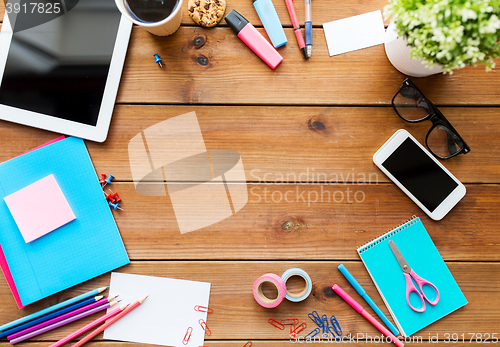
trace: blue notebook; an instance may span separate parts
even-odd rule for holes
[[[71,137],[38,149],[0,164],[0,244],[2,248],[21,301],[24,306],[127,264],[129,260],[111,211],[104,196],[92,163],[83,140]],[[76,219],[29,243],[25,242],[3,198],[51,174],[54,176],[75,215]],[[26,200],[26,208],[30,209],[30,202]]]
[[[406,223],[357,249],[358,252],[397,326],[404,336],[410,336],[429,325],[468,303],[462,292],[427,232],[419,218],[415,217]],[[406,281],[402,270],[388,244],[389,240],[393,240],[410,266],[418,275],[434,284],[440,292],[440,301],[434,306],[426,303],[426,310],[421,313],[413,311],[408,305],[406,299]]]

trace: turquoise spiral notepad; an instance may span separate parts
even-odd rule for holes
[[[129,260],[111,211],[105,199],[91,160],[83,140],[71,137],[56,142],[0,164],[0,243],[23,307],[36,301],[127,264]],[[4,200],[5,197],[49,175],[54,176],[76,218],[68,223],[29,243],[25,242]],[[26,209],[37,208],[26,201]]]
[[[468,303],[466,299],[419,218],[415,217],[406,223],[357,249],[357,251],[365,265],[371,277],[400,331],[405,337],[410,336]],[[440,293],[440,301],[434,306],[426,304],[426,310],[421,313],[413,311],[408,305],[406,299],[406,281],[402,270],[388,244],[389,240],[393,240],[412,269],[420,276],[433,283],[438,289]]]

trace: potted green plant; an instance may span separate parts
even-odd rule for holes
[[[441,72],[450,73],[455,69],[459,69],[469,65],[484,64],[487,71],[495,66],[494,59],[500,57],[500,0],[389,0],[389,4],[384,9],[384,16],[392,20],[388,30],[388,38],[392,33],[393,41],[387,40],[385,47],[387,55],[391,63],[400,71],[408,76],[421,77]]]

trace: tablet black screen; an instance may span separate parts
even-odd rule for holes
[[[62,15],[43,24],[17,32],[14,30],[3,77],[0,87],[0,104],[6,105],[92,126],[96,126],[121,16],[113,0],[79,0],[75,6],[68,6],[69,10]],[[31,6],[19,8],[17,27],[30,16]],[[63,6],[65,0],[60,0]]]

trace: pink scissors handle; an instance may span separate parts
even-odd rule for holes
[[[404,274],[406,281],[406,295],[407,303],[411,309],[412,309],[417,312],[424,312],[426,308],[425,302],[422,295],[417,289],[414,284],[409,273],[405,273]],[[421,300],[422,306],[419,308],[414,308],[410,302],[410,293],[415,292]],[[411,271],[411,275],[415,274],[412,269]]]
[[[413,278],[413,279],[417,284],[421,292],[421,296],[430,304],[432,305],[436,305],[439,301],[440,295],[438,290],[436,286],[432,283],[424,279],[419,276],[412,270],[411,270],[410,274]],[[425,294],[423,290],[423,285],[428,285],[432,287],[436,292],[436,297],[434,301],[430,301]]]

